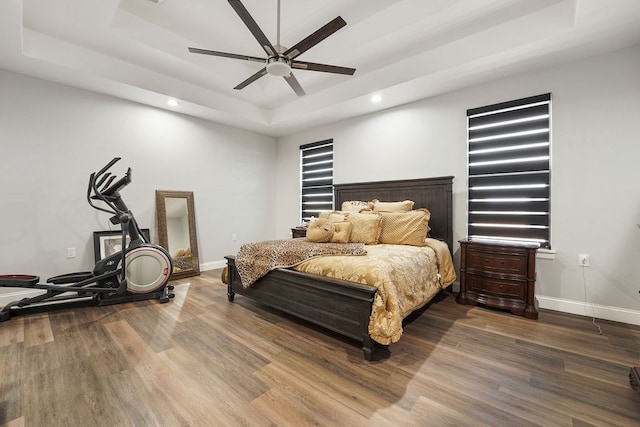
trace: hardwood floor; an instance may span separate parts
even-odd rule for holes
[[[19,316],[0,324],[0,424],[10,426],[181,426],[186,425],[203,426],[445,426],[623,426],[640,425],[640,395],[629,386],[629,368],[639,363],[640,327],[601,321],[602,336],[590,319],[543,310],[535,322],[500,311],[456,304],[452,295],[439,298],[406,326],[401,342],[377,350],[375,362],[366,362],[355,343],[280,313],[262,307],[239,295],[232,304],[227,302],[226,289],[219,279],[220,269],[193,278],[176,281],[176,299],[167,305],[149,301],[102,307],[86,307]]]

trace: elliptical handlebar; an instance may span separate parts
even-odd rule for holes
[[[113,159],[98,172],[94,174],[98,177],[102,175],[109,169],[117,162],[122,159],[120,157],[116,157]]]
[[[124,176],[114,183],[112,185],[111,183],[116,176],[112,176],[104,185],[102,190],[100,190],[101,194],[107,197],[113,196],[117,192],[123,188],[131,182],[131,168],[128,169]]]
[[[99,171],[95,172],[90,175],[87,193],[87,202],[94,208],[101,211],[117,215],[122,212],[114,202],[116,193],[131,182],[131,168],[128,169],[124,176],[114,182],[116,176],[107,171],[122,158],[117,157],[113,159]],[[99,200],[107,205],[109,209],[96,205],[92,200]]]

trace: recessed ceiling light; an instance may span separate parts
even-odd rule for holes
[[[371,98],[371,102],[375,104],[380,103],[382,101],[382,97],[378,94],[374,94]]]
[[[179,102],[177,100],[173,99],[169,99],[167,102],[168,105],[174,107],[179,105]]]

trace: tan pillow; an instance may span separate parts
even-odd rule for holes
[[[419,209],[408,212],[400,213],[382,213],[381,229],[379,241],[381,243],[420,246],[425,246],[425,240],[428,230],[428,224],[430,217],[430,212],[426,209]]]
[[[381,215],[374,213],[349,213],[347,216],[347,221],[353,225],[349,241],[354,243],[377,244],[379,239]]]
[[[307,230],[306,237],[307,240],[313,242],[325,243],[330,241],[333,235],[335,228],[334,224],[326,219],[318,219],[318,220],[311,222]]]
[[[341,210],[345,212],[353,212],[358,213],[364,210],[372,210],[374,205],[370,202],[360,201],[346,201],[342,203]]]
[[[335,230],[332,237],[330,241],[333,243],[348,243],[351,233],[353,227],[352,223],[346,221],[343,222],[337,222],[333,223]]]
[[[347,213],[341,212],[334,212],[329,215],[328,220],[331,222],[335,223],[342,222],[346,221],[347,215]]]
[[[394,202],[381,202],[377,199],[372,200],[373,206],[373,210],[376,212],[408,212],[412,210],[414,205],[413,201],[409,200]]]
[[[327,219],[331,221],[332,222],[342,222],[346,220],[346,218],[347,212],[337,211],[324,211],[326,212],[321,212],[319,216],[320,219]]]

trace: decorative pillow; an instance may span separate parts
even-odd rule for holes
[[[337,222],[333,223],[335,230],[331,239],[330,242],[335,243],[348,243],[351,233],[353,227],[352,223],[346,221],[343,222]]]
[[[338,211],[331,213],[328,217],[328,221],[335,223],[342,222],[346,221],[346,220],[348,213]]]
[[[392,213],[382,213],[380,238],[379,239],[380,243],[420,246],[426,246],[425,240],[428,232],[428,224],[430,217],[430,212],[426,209],[419,209],[408,212],[400,213],[396,212]]]
[[[322,219],[327,219],[334,223],[337,222],[342,222],[346,220],[346,218],[347,212],[337,211],[324,211],[326,212],[321,212],[319,216],[321,220]]]
[[[373,210],[376,212],[408,212],[412,210],[414,205],[413,201],[409,200],[394,202],[381,202],[377,199],[372,200],[373,206]]]
[[[364,210],[372,210],[374,205],[370,202],[360,201],[346,201],[342,203],[341,210],[347,212],[353,212],[358,213]]]
[[[311,222],[308,228],[306,235],[306,240],[313,242],[322,243],[329,242],[333,235],[335,228],[334,224],[326,219],[318,219],[318,220]]]
[[[374,213],[348,213],[347,219],[353,226],[349,240],[349,241],[354,243],[377,244],[380,232],[380,227],[381,215]]]

